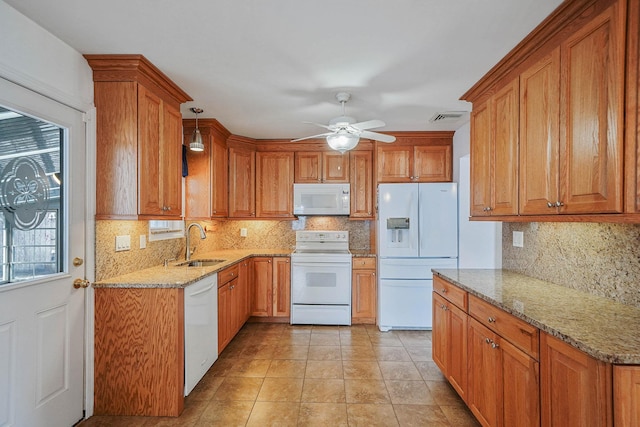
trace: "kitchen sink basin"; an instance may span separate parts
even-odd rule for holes
[[[213,266],[226,261],[221,259],[194,259],[189,261],[185,261],[175,264],[176,267],[204,267]]]

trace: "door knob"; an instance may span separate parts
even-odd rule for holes
[[[86,288],[90,285],[90,281],[89,280],[77,278],[77,279],[74,280],[73,284],[74,288],[78,289],[81,288]]]
[[[83,263],[83,259],[79,257],[75,257],[72,262],[75,267],[81,266]]]

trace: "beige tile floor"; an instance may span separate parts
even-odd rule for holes
[[[190,395],[186,398],[184,411],[179,418],[125,417],[95,416],[81,423],[81,427],[108,426],[138,427],[177,426],[199,427],[208,426],[333,426],[449,426],[454,427],[479,426],[460,398],[444,378],[431,358],[431,331],[400,331],[380,332],[375,326],[293,326],[286,324],[249,323],[245,325]]]

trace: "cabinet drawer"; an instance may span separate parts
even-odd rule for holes
[[[448,282],[438,276],[434,275],[433,278],[433,287],[434,291],[446,299],[465,311],[467,310],[468,306],[468,296],[467,292]]]
[[[219,287],[238,277],[239,266],[240,265],[236,264],[223,270],[218,273],[218,287]]]
[[[504,338],[511,343],[522,350],[535,359],[539,361],[539,329],[516,317],[470,294],[469,299],[469,314],[475,318],[481,323]]]
[[[375,271],[376,265],[376,258],[372,257],[354,257],[352,261],[352,267],[354,270],[359,269],[374,269]]]

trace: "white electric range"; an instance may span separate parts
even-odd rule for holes
[[[349,233],[345,231],[296,231],[296,248],[291,257],[291,311],[290,324],[351,325],[351,278],[352,256],[349,250]]]

